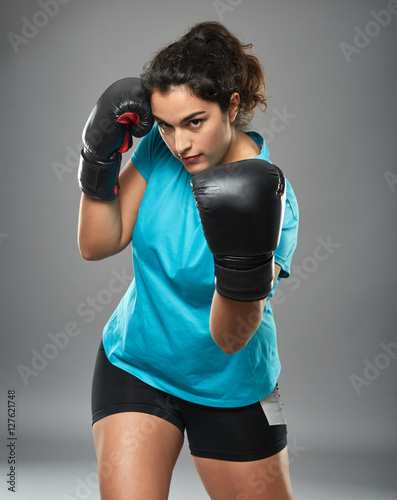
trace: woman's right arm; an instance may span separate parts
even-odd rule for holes
[[[154,122],[149,101],[139,79],[134,77],[127,77],[115,82],[106,89],[98,100],[87,121],[82,134],[84,148],[81,150],[78,174],[79,185],[83,193],[81,198],[78,228],[78,244],[82,257],[87,260],[99,260],[115,254],[124,249],[131,240],[141,201],[147,185],[146,181],[130,160],[119,175],[122,156],[133,145],[133,137],[143,137],[149,133]]]
[[[120,188],[118,195],[114,200],[106,201],[91,198],[83,193],[81,198],[80,205],[78,228],[78,245],[82,257],[87,260],[99,260],[118,253],[126,247],[131,240],[134,227],[136,222],[141,201],[147,184],[144,178],[129,160],[125,168],[121,171],[119,180]]]

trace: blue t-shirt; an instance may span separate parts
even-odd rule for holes
[[[271,306],[268,299],[260,326],[244,348],[233,354],[226,354],[214,341],[209,330],[209,318],[214,289],[214,261],[205,239],[190,183],[191,176],[168,149],[155,125],[149,134],[142,139],[132,156],[132,162],[148,183],[140,207],[132,239],[134,278],[104,329],[103,338],[104,349],[111,363],[137,377],[152,386],[188,401],[214,407],[236,407],[252,404],[267,396],[274,388],[280,373],[280,363],[277,349],[276,330]],[[291,259],[297,243],[298,217],[298,205],[293,191],[287,180],[285,216],[279,245],[275,253],[275,261],[283,268],[278,279],[289,276]],[[261,152],[257,157],[269,161],[268,149],[259,133],[251,132],[250,136],[261,146]],[[244,323],[240,331],[244,336]]]

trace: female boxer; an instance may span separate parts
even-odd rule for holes
[[[186,434],[195,466],[211,500],[293,499],[288,464],[286,422],[277,384],[280,368],[273,314],[269,301],[279,280],[288,277],[292,255],[297,244],[298,208],[294,192],[280,169],[269,162],[268,147],[257,132],[246,132],[256,106],[266,108],[265,85],[260,63],[242,43],[222,25],[211,21],[197,24],[174,43],[161,50],[145,68],[140,78],[125,78],[110,86],[99,99],[83,131],[84,144],[78,174],[82,194],[78,232],[79,248],[84,259],[99,260],[118,253],[132,241],[134,279],[104,329],[95,368],[92,391],[93,435],[98,460],[101,500],[162,500],[168,498],[171,476]],[[120,174],[121,153],[132,147],[132,136],[143,138]]]

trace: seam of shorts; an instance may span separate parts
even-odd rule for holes
[[[184,432],[184,427],[183,423],[179,420],[172,414],[165,410],[161,409],[161,415],[156,415],[153,411],[155,407],[150,405],[139,403],[120,403],[95,412],[92,416],[92,425],[99,420],[105,417],[113,414],[127,412],[131,412],[146,413],[157,417],[167,421],[171,423],[177,427],[182,432]]]
[[[229,461],[242,462],[253,461],[267,458],[276,454],[287,446],[287,436],[285,436],[275,443],[263,449],[250,452],[233,452],[221,451],[205,450],[197,448],[193,448],[189,446],[192,455],[201,458],[208,458]]]

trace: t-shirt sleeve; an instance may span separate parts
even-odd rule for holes
[[[155,124],[149,133],[143,137],[131,155],[131,160],[134,165],[147,182],[148,182],[153,169],[156,162],[155,161],[156,157],[162,149],[166,148],[165,144],[160,135],[157,124]]]
[[[299,213],[298,204],[293,190],[287,179],[286,181],[286,187],[287,187],[284,219],[279,244],[274,254],[275,263],[277,263],[281,268],[279,276],[281,278],[289,278],[291,265],[292,257],[297,245],[299,218]]]

